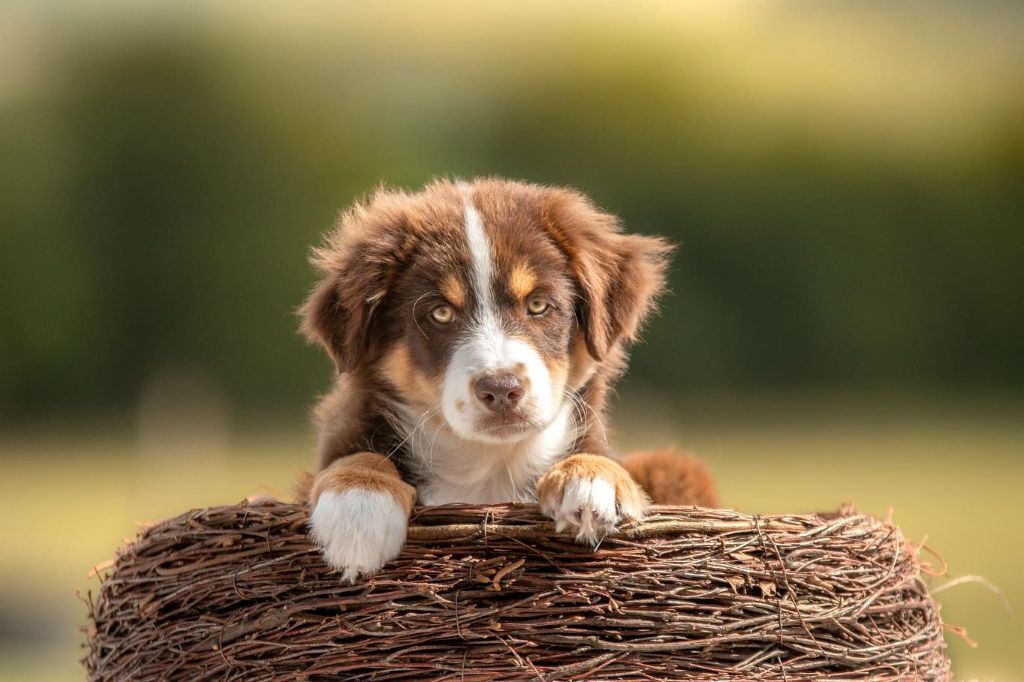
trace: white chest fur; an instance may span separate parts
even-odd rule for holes
[[[570,406],[565,405],[545,429],[514,443],[500,444],[483,443],[462,439],[447,429],[419,428],[406,440],[419,482],[418,488],[418,504],[433,505],[458,503],[475,504],[493,504],[507,502],[530,502],[536,500],[535,482],[556,462],[569,455],[577,436],[577,429]]]

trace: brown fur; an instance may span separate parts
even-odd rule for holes
[[[341,214],[337,228],[312,257],[323,277],[300,310],[303,334],[325,348],[340,372],[338,384],[322,401],[314,417],[320,434],[321,467],[353,451],[365,450],[375,439],[388,441],[380,425],[381,396],[388,391],[424,404],[441,367],[421,350],[399,347],[400,333],[409,326],[406,317],[390,315],[403,288],[426,286],[411,269],[414,262],[425,273],[446,273],[438,288],[451,304],[462,309],[468,302],[465,275],[469,268],[463,233],[463,194],[453,182],[437,181],[416,194],[383,189]],[[552,367],[566,364],[569,387],[578,391],[587,407],[582,417],[591,426],[580,444],[590,452],[606,452],[605,405],[609,387],[625,368],[624,345],[631,341],[661,291],[668,245],[657,238],[623,234],[617,218],[600,210],[578,192],[486,178],[473,183],[473,200],[486,223],[503,226],[493,243],[497,275],[510,286],[510,295],[524,295],[540,282],[556,284],[568,275],[577,326],[566,342],[559,334],[547,337],[531,327],[531,340]],[[444,351],[444,340],[430,344],[432,350]]]
[[[596,208],[586,197],[570,190],[555,190],[545,197],[541,213],[546,228],[568,257],[570,268],[581,287],[583,297],[582,324],[588,349],[595,360],[601,360],[616,343],[634,341],[641,325],[652,310],[655,301],[664,288],[664,274],[671,246],[657,237],[622,234],[618,219]]]
[[[430,225],[442,252],[459,253],[461,243],[461,196],[452,183],[434,183],[415,195],[393,190],[378,190],[369,202],[358,202],[340,216],[337,229],[331,233],[322,247],[314,250],[312,262],[324,276],[299,310],[302,331],[309,339],[322,345],[331,356],[340,372],[347,372],[371,363],[378,357],[383,339],[373,333],[379,325],[378,309],[390,294],[403,266],[408,263],[421,246],[420,241]]]
[[[299,311],[303,334],[326,350],[339,372],[334,388],[322,398],[313,416],[319,436],[320,472],[306,483],[307,498],[314,503],[321,490],[357,485],[389,490],[409,509],[415,497],[414,481],[404,455],[402,438],[388,418],[388,406],[396,400],[420,411],[435,402],[450,349],[457,339],[457,325],[431,327],[430,309],[446,302],[460,315],[473,304],[469,280],[470,258],[463,234],[465,187],[441,179],[414,193],[382,188],[342,214],[335,229],[312,255],[321,279]],[[567,476],[599,474],[612,482],[628,508],[644,508],[648,500],[623,468],[603,455],[610,455],[606,403],[611,387],[626,368],[626,346],[634,341],[663,288],[670,246],[659,238],[624,233],[616,216],[602,211],[577,191],[495,179],[480,179],[469,185],[474,206],[489,229],[498,297],[504,306],[503,324],[538,350],[554,377],[563,378],[583,402],[577,417],[586,425],[575,454],[571,452],[542,479],[542,491],[560,490]],[[628,468],[656,499],[680,503],[715,500],[713,485],[700,465],[666,456],[628,457]],[[536,319],[527,318],[520,301],[536,292],[552,302],[551,312]]]
[[[313,504],[324,490],[339,492],[349,488],[356,488],[390,493],[408,513],[412,510],[416,497],[415,489],[402,480],[396,467],[384,457],[375,453],[364,452],[350,455],[334,462],[315,476],[312,480],[308,494],[308,500]]]
[[[704,462],[691,454],[668,449],[654,451],[633,453],[623,459],[622,464],[632,477],[647,493],[655,504],[678,505],[693,505],[717,508],[720,504],[714,481]]]
[[[408,346],[399,341],[393,348],[386,352],[381,362],[381,373],[388,383],[399,391],[403,397],[407,398],[409,403],[419,408],[423,408],[431,403],[433,397],[440,392],[440,376],[430,377],[414,364],[410,356]]]

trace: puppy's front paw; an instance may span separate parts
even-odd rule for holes
[[[379,571],[384,564],[398,556],[406,540],[408,512],[390,492],[358,488],[348,488],[340,491],[326,490],[319,495],[310,517],[311,535],[322,550],[325,561],[341,573],[342,579],[350,583]]]
[[[649,505],[646,495],[621,466],[607,457],[587,454],[577,454],[555,465],[538,483],[538,495],[542,512],[556,521],[556,531],[573,530],[578,542],[596,546],[604,536],[617,530],[617,524],[623,519],[640,520]]]

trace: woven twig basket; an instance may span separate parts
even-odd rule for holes
[[[252,680],[325,678],[392,680],[643,679],[785,680],[822,679],[948,679],[950,672],[938,607],[928,593],[918,553],[892,524],[847,510],[833,515],[751,516],[731,511],[686,507],[657,507],[646,521],[605,539],[596,551],[575,544],[530,506],[420,508],[415,511],[405,551],[376,577],[348,586],[325,566],[307,536],[308,513],[303,506],[275,503],[198,509],[154,525],[120,551],[89,608],[88,653],[84,662],[91,679],[231,679]]]

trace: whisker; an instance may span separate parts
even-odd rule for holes
[[[437,412],[437,408],[435,407],[427,410],[416,423],[401,442],[400,442],[388,453],[387,458],[391,458],[395,454],[408,442],[413,439],[418,430],[419,430],[426,424],[427,420]],[[399,428],[401,428],[399,423]]]
[[[416,316],[416,308],[419,302],[424,298],[428,296],[432,292],[427,292],[422,295],[415,300],[412,306],[412,315],[413,321],[416,327],[426,340],[429,338],[420,325]]]
[[[563,395],[570,400],[571,408],[568,415],[572,419],[574,436],[571,448],[574,453],[581,444],[585,429],[584,421],[580,413],[579,406],[575,397],[567,390],[563,390]]]
[[[519,502],[519,493],[517,488],[515,484],[515,480],[510,467],[507,457],[504,460],[505,467],[507,471],[509,477],[509,481],[512,489],[512,502]]]
[[[431,440],[427,453],[426,463],[429,472],[433,475],[433,456],[438,437],[441,431],[441,426],[434,427],[434,434]]]
[[[568,414],[573,424],[573,432],[574,436],[571,446],[572,452],[576,452],[582,440],[585,430],[583,421],[576,398],[568,389],[563,389],[563,397],[569,400],[571,408]]]
[[[574,395],[577,403],[578,404],[592,413],[597,424],[600,427],[604,443],[608,446],[609,442],[607,432],[600,414],[581,397],[578,392],[570,388],[568,390]]]

